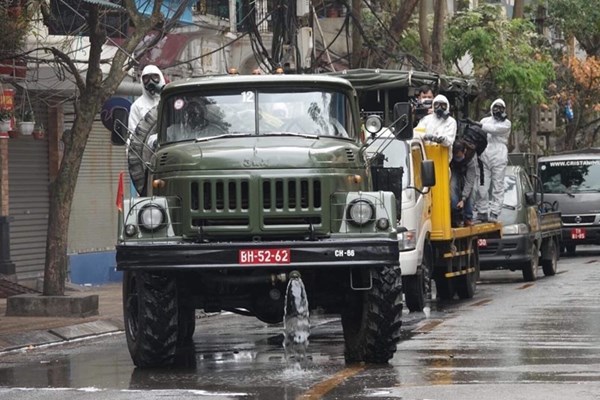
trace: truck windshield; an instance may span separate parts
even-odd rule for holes
[[[319,137],[324,136],[354,139],[356,135],[350,102],[343,92],[308,90],[291,90],[287,88],[285,92],[268,89],[246,90],[242,89],[225,91],[182,94],[174,95],[166,99],[166,106],[163,113],[163,133],[161,137],[163,143],[197,140],[207,140],[213,137],[225,136],[234,138],[245,135],[270,135]]]
[[[539,167],[540,175],[543,185],[543,189],[545,193],[573,193],[600,192],[600,159],[590,159],[586,160],[573,160],[551,161],[540,163]]]

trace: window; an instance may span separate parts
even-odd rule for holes
[[[414,172],[414,185],[417,189],[422,191],[424,187],[422,182],[421,175],[421,166],[423,159],[423,150],[419,144],[414,144],[411,148],[412,160],[412,164]],[[421,194],[417,191],[416,191],[417,198]]]
[[[225,135],[246,136],[256,135],[307,136],[326,136],[352,140],[356,137],[349,99],[343,93],[300,89],[283,92],[272,89],[239,89],[226,91],[222,90],[216,93],[205,92],[201,95],[195,94],[175,95],[168,99],[164,111],[166,126],[165,142],[174,142],[208,138]]]
[[[543,189],[545,193],[571,193],[600,192],[600,159],[577,160],[552,161],[539,164],[540,176],[543,183]]]

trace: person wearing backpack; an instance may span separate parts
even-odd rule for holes
[[[452,149],[452,158],[450,163],[451,175],[451,202],[452,214],[451,219],[452,227],[472,226],[474,222],[473,219],[472,200],[477,174],[477,161],[475,145],[459,137],[454,143]]]
[[[505,102],[500,98],[493,101],[490,108],[491,116],[483,118],[480,122],[480,126],[487,134],[487,146],[480,158],[483,164],[483,184],[476,186],[476,199],[474,207],[477,213],[477,219],[483,221],[498,221],[499,216],[502,209],[504,194],[504,179],[505,171],[508,161],[508,150],[507,145],[511,130],[511,121],[507,118]]]

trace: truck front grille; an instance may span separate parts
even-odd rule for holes
[[[301,178],[303,179],[293,178],[286,178],[284,179],[270,179],[262,181],[262,208],[267,211],[282,210],[319,209],[321,206],[321,182],[317,179]]]
[[[562,222],[565,224],[591,224],[595,223],[596,215],[583,215],[579,216],[573,215],[563,215],[562,218]]]
[[[324,229],[322,216],[323,198],[322,180],[318,177],[304,177],[300,178],[290,177],[257,178],[245,177],[215,177],[194,181],[189,184],[190,196],[190,224],[193,229],[201,227],[205,233],[245,234],[258,236],[270,234],[276,235],[284,230],[289,234],[293,232],[312,232]]]
[[[191,185],[191,209],[194,211],[221,211],[248,210],[250,205],[250,197],[249,184],[248,180],[241,179],[207,181],[200,183],[194,181]]]

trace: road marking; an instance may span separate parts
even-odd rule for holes
[[[365,369],[365,365],[356,365],[345,368],[328,379],[318,383],[310,388],[308,391],[296,397],[296,400],[315,400],[320,399],[347,379],[357,374]]]
[[[492,302],[492,299],[485,299],[480,301],[479,301],[470,305],[473,307],[486,305]]]
[[[535,285],[534,283],[528,283],[524,285],[517,288],[517,290],[521,290],[526,289]]]

